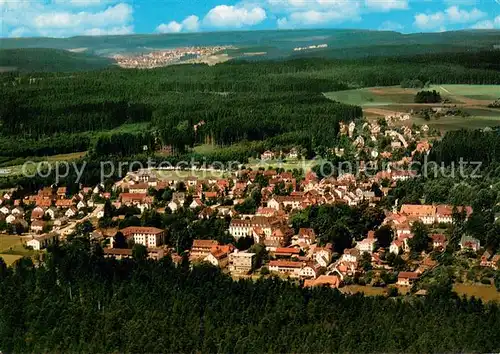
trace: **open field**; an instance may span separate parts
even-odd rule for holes
[[[500,292],[496,290],[496,289],[493,285],[475,284],[454,284],[453,290],[459,294],[460,296],[465,295],[468,297],[475,296],[473,297],[479,298],[486,302],[491,301],[500,301]]]
[[[22,245],[21,241],[21,237],[13,235],[2,235],[4,234],[0,235],[0,253],[2,252],[6,252],[12,250],[14,250],[17,246],[21,246]]]
[[[160,170],[156,169],[155,172],[159,179],[166,180],[182,181],[190,177],[195,177],[199,179],[216,178],[224,178],[229,176],[230,172],[219,170],[221,171],[209,170]]]
[[[381,287],[364,286],[360,285],[348,285],[339,289],[342,293],[346,294],[350,294],[363,293],[367,296],[375,296],[382,295],[382,296],[386,295],[388,289]]]
[[[301,169],[305,172],[309,172],[313,166],[317,165],[322,161],[318,160],[309,160],[289,159],[284,161],[276,160],[278,159],[269,160],[249,159],[249,163],[244,166],[254,169],[262,168],[266,169],[273,168],[282,168],[286,170]]]
[[[30,253],[31,252],[23,248],[21,240],[21,237],[13,235],[0,235],[0,257],[4,260],[7,265],[12,265],[15,261]]]
[[[60,163],[64,161],[69,163],[83,157],[88,153],[85,151],[81,152],[77,152],[65,154],[61,154],[43,157],[36,157],[30,158],[16,159],[17,164],[0,168],[0,176],[13,176],[20,175],[24,173],[31,175],[36,172],[39,166],[42,170],[47,168],[46,162],[52,165],[56,163],[56,162]],[[22,168],[26,163],[26,167]]]
[[[22,257],[21,255],[5,254],[0,254],[0,258],[2,258],[8,266],[12,265],[13,263]]]
[[[440,92],[442,96],[449,103],[443,104],[417,104],[413,102],[414,96],[421,89],[406,89],[398,86],[384,87],[376,87],[324,93],[327,98],[344,103],[359,105],[363,108],[366,118],[373,119],[401,112],[410,112],[432,107],[456,107],[471,115],[467,117],[452,116],[426,121],[418,117],[413,117],[408,121],[398,122],[397,125],[425,124],[442,131],[465,128],[476,129],[500,125],[500,110],[487,107],[491,102],[500,97],[500,85],[433,85],[421,90],[435,90]]]

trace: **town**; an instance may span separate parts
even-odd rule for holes
[[[351,154],[368,156],[374,161],[387,163],[386,168],[371,175],[366,174],[362,164],[358,171],[320,178],[314,172],[271,166],[285,156],[288,161],[298,161],[302,150],[299,146],[286,152],[268,150],[259,155],[262,166],[254,169],[242,166],[240,170],[224,171],[224,176],[212,177],[192,168],[184,177],[175,176],[176,171],[144,169],[128,173],[126,177],[111,185],[83,186],[71,195],[65,186],[46,186],[33,195],[22,195],[22,191],[11,190],[1,197],[0,218],[4,232],[21,235],[25,248],[37,251],[43,250],[56,241],[62,242],[84,224],[91,233],[91,240],[102,245],[105,256],[120,259],[133,257],[133,249],[139,245],[146,249],[149,257],[157,260],[169,255],[177,265],[186,260],[192,264],[207,263],[219,268],[234,278],[276,275],[298,283],[305,287],[324,286],[342,289],[350,284],[384,287],[394,292],[425,294],[426,290],[411,287],[439,264],[439,254],[445,250],[449,241],[445,231],[458,219],[467,220],[473,212],[472,207],[437,204],[408,204],[385,206],[380,204],[398,182],[415,178],[416,172],[402,167],[410,165],[414,156],[425,155],[430,150],[434,133],[425,126],[412,128],[394,126],[394,117],[386,117],[377,122],[365,123],[341,123],[340,133],[346,144],[327,153],[337,156]],[[346,244],[331,242],[308,222],[300,221],[312,212],[325,211],[329,208],[357,208],[364,213],[372,213],[370,223],[374,226],[363,234],[358,234]],[[194,235],[191,241],[171,239],[172,228],[158,219],[190,214],[188,228],[194,228],[201,223],[219,222],[221,232],[213,238],[201,233]],[[463,234],[458,242],[458,252],[465,255],[483,254],[476,260],[477,265],[495,270],[499,267],[500,255],[490,254],[482,248],[479,240]]]
[[[215,46],[211,47],[194,47],[178,48],[152,51],[147,53],[135,54],[117,54],[112,57],[120,67],[127,68],[133,68],[148,69],[183,63],[189,63],[202,62],[214,60],[213,56],[228,49],[233,48],[229,46]]]

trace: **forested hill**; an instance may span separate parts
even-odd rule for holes
[[[336,290],[325,288],[303,289],[287,281],[276,279],[235,281],[210,266],[195,267],[192,271],[185,262],[176,268],[168,257],[159,261],[145,260],[145,253],[136,247],[133,260],[106,259],[100,246],[91,244],[87,235],[79,234],[63,245],[51,249],[40,266],[35,266],[30,259],[21,259],[11,270],[0,260],[0,352],[81,352],[252,353],[274,352],[281,353],[368,352],[498,352],[500,348],[500,311],[497,304],[482,304],[480,300],[459,299],[451,293],[451,280],[445,277],[435,282],[428,292],[428,298],[397,299],[381,297],[345,296]]]
[[[114,64],[114,60],[107,58],[84,53],[76,53],[64,50],[43,48],[25,48],[23,49],[0,49],[0,72],[5,71],[36,72],[70,72],[94,70],[106,68]]]
[[[418,79],[424,82],[466,84],[500,84],[499,51],[431,54],[399,58],[370,58],[351,60],[305,59],[255,62],[235,61],[214,66],[200,65],[181,65],[151,70],[129,70],[117,68],[89,72],[20,74],[6,73],[0,76],[0,96],[3,100],[0,106],[0,160],[36,156],[43,156],[89,150],[97,155],[110,154],[120,157],[135,155],[147,144],[152,152],[163,146],[170,146],[180,155],[196,145],[209,144],[223,148],[231,148],[235,143],[252,142],[264,142],[258,148],[251,146],[242,150],[225,150],[226,155],[213,155],[214,159],[220,161],[236,160],[242,161],[261,150],[277,146],[299,145],[305,147],[311,156],[318,146],[334,147],[336,142],[339,121],[348,121],[362,117],[361,108],[331,101],[323,96],[323,92],[345,90],[351,87],[398,85],[405,80]],[[120,131],[123,124],[140,124],[143,130]],[[195,132],[193,125],[203,122]]]
[[[390,31],[382,31],[335,29],[312,29],[310,30],[281,30],[202,33],[143,34],[116,36],[82,36],[67,38],[10,38],[0,39],[0,48],[9,49],[34,48],[48,48],[70,50],[81,50],[86,53],[104,56],[120,53],[142,53],[153,50],[192,46],[213,46],[220,45],[237,47],[227,52],[234,58],[245,57],[244,53],[259,52],[265,54],[246,58],[254,60],[285,59],[298,55],[302,57],[356,58],[368,56],[393,56],[464,51],[489,50],[499,45],[500,30],[456,31],[438,33],[422,33],[406,34]],[[326,48],[308,49],[294,52],[294,48],[303,48],[326,43]]]

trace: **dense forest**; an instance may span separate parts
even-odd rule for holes
[[[282,61],[253,62],[233,61],[211,67],[204,65],[184,65],[148,70],[126,70],[117,68],[85,73],[47,73],[31,74],[5,73],[0,75],[0,93],[3,99],[0,109],[1,157],[40,156],[93,149],[97,155],[116,153],[104,149],[106,138],[95,144],[102,132],[107,132],[111,139],[126,141],[134,138],[123,136],[120,127],[125,124],[142,124],[142,130],[154,131],[156,146],[171,146],[176,153],[184,153],[187,147],[201,142],[224,146],[244,141],[260,141],[293,133],[313,148],[319,141],[330,146],[334,146],[339,121],[346,121],[361,117],[361,108],[333,102],[323,97],[322,92],[342,90],[352,87],[398,85],[408,80],[437,83],[500,84],[500,71],[498,65],[498,51],[452,54],[429,54],[406,57],[402,60],[393,58],[372,58],[349,60],[306,59]],[[142,151],[117,151],[120,156]]]
[[[451,283],[445,280],[431,287],[427,298],[399,298],[344,296],[339,291],[325,288],[303,289],[292,283],[274,278],[235,281],[210,266],[196,266],[191,271],[184,261],[176,268],[168,257],[158,261],[146,260],[144,252],[134,248],[134,259],[121,261],[103,258],[102,249],[83,235],[74,235],[67,244],[52,247],[39,266],[24,258],[10,269],[0,260],[0,349],[4,352],[42,352],[51,351],[74,352],[362,352],[499,352],[500,335],[497,326],[500,320],[498,304],[483,304],[480,300],[459,298],[451,292]]]
[[[7,49],[3,49],[4,47],[0,45],[0,66],[10,70],[25,72],[44,72],[61,71],[65,72],[76,71],[87,71],[107,68],[114,63],[113,59],[57,49],[39,48]]]

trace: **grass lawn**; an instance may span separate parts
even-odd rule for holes
[[[415,90],[411,89],[404,89],[392,87],[385,88],[367,88],[332,92],[328,92],[323,95],[329,99],[345,103],[363,106],[383,106],[398,103],[412,103],[414,99]]]
[[[33,255],[36,251],[29,250],[23,247],[22,238],[18,236],[14,235],[5,235],[1,234],[0,237],[0,254],[6,255],[15,255],[20,257],[23,256],[29,256]]]
[[[340,291],[346,294],[346,293],[351,294],[359,293],[363,293],[368,296],[371,296],[386,295],[387,289],[388,288],[357,285],[347,285],[347,286],[340,288]]]
[[[431,85],[430,90],[435,90],[440,92],[442,94],[455,96],[453,95],[463,96],[476,99],[485,100],[492,99],[496,99],[500,97],[500,85],[449,85],[446,84],[442,85]]]
[[[442,117],[438,119],[432,119],[429,121],[425,121],[424,119],[415,117],[410,120],[411,124],[416,123],[417,125],[421,125],[426,124],[430,127],[435,128],[439,130],[444,131],[463,129],[481,129],[487,127],[491,127],[500,126],[500,114],[498,117],[484,116],[458,117]],[[404,122],[397,122],[397,126],[407,125],[408,121]]]
[[[473,296],[477,298],[481,298],[482,300],[487,302],[490,301],[500,301],[500,292],[496,290],[496,288],[492,285],[476,284],[472,284],[458,283],[454,285],[453,290],[459,294],[460,296],[465,295],[469,297]]]
[[[4,254],[0,254],[0,258],[2,258],[8,266],[12,265],[14,262],[23,257],[20,255]]]
[[[322,162],[319,160],[288,160],[284,161],[276,160],[266,160],[262,161],[257,159],[249,159],[249,163],[244,165],[248,168],[257,169],[262,167],[266,170],[270,168],[284,168],[285,170],[302,169],[306,172],[310,171],[312,167]]]
[[[205,154],[214,152],[217,148],[217,146],[216,145],[208,144],[201,144],[203,145],[198,145],[193,148],[194,153]]]
[[[374,87],[323,93],[327,98],[344,103],[358,105],[364,107],[370,107],[387,106],[392,104],[403,105],[414,103],[414,97],[417,92],[421,90],[435,90],[441,93],[442,97],[447,99],[452,103],[479,104],[484,101],[482,104],[486,105],[487,101],[492,101],[500,97],[500,85],[433,85],[428,88],[418,89],[404,89],[398,86],[380,87]],[[399,107],[400,111],[404,107]]]
[[[211,171],[189,170],[155,170],[157,177],[162,180],[169,180],[180,181],[185,180],[189,177],[195,177],[199,179],[216,178],[224,178],[229,177],[232,173],[225,171]]]
[[[21,246],[22,247],[21,237],[13,235],[2,235],[4,234],[0,235],[0,253],[8,251],[8,250],[16,248],[17,246]]]

